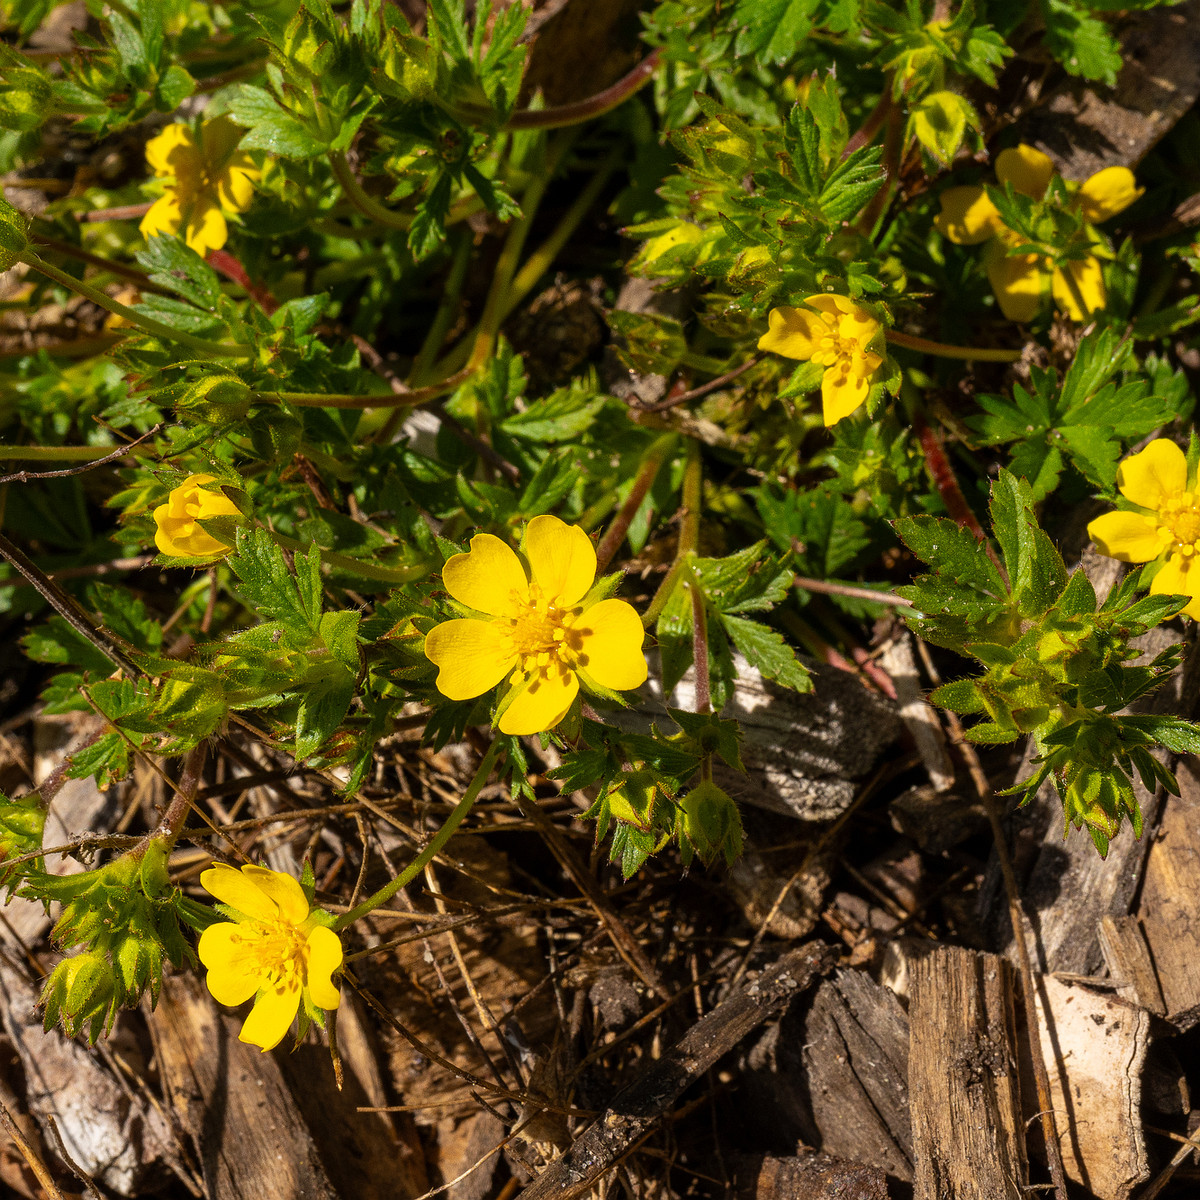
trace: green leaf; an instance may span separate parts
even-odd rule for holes
[[[738,617],[723,615],[720,620],[737,650],[766,678],[800,692],[810,692],[813,686],[809,672],[798,660],[793,649],[778,632],[762,624]]]
[[[902,518],[894,523],[897,534],[918,557],[936,568],[939,579],[952,579],[988,596],[999,599],[1007,595],[1004,583],[991,558],[971,531],[946,518],[919,516],[910,518]]]
[[[260,87],[242,83],[234,90],[230,104],[231,115],[240,124],[247,127],[249,132],[241,140],[241,148],[247,150],[261,150],[284,158],[297,159],[308,159],[324,154],[329,149],[326,142],[314,136],[300,120],[283,109],[271,93]]]
[[[1119,45],[1105,23],[1088,12],[1087,8],[1076,0],[1042,0],[1040,7],[1045,24],[1044,42],[1050,51],[1071,74],[1114,86],[1122,63]]]

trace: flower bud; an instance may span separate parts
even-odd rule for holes
[[[248,412],[252,393],[250,388],[240,379],[232,375],[215,375],[191,383],[176,404],[177,411],[191,414],[213,424],[222,424],[242,420]]]
[[[221,492],[204,486],[214,482],[214,477],[207,474],[191,475],[171,492],[166,503],[154,509],[156,526],[155,543],[160,552],[168,556],[182,558],[207,558],[227,554],[232,547],[230,542],[220,540],[204,529],[200,523],[203,519],[241,516],[240,509]]]
[[[727,865],[731,865],[740,856],[743,846],[743,830],[739,812],[733,799],[710,780],[704,780],[682,798],[676,830],[685,866],[695,853],[708,865],[720,854],[724,855]]]
[[[115,1009],[116,982],[110,965],[101,953],[88,951],[60,961],[47,979],[40,1000],[44,1010],[44,1028],[47,1032],[60,1020],[65,1033],[73,1038],[86,1027],[93,1043],[106,1023],[110,1025]]]
[[[13,65],[6,61],[0,71],[0,128],[20,133],[32,131],[42,125],[50,113],[52,90],[50,78],[42,71],[13,54],[12,59],[23,65]]]
[[[0,198],[0,271],[6,271],[12,268],[24,252],[28,249],[27,222],[23,215],[11,205]]]

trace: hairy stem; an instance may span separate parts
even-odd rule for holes
[[[252,346],[238,343],[219,343],[196,337],[158,321],[114,300],[101,291],[47,263],[31,251],[26,251],[18,257],[31,268],[116,315],[158,337],[175,342],[207,357],[249,358],[255,354]]]
[[[888,343],[904,348],[922,352],[933,356],[959,360],[994,362],[1016,362],[1022,359],[1022,351],[993,348],[963,347],[932,341],[918,336],[906,334],[890,328],[886,333],[886,339]]]
[[[669,433],[661,436],[653,442],[646,452],[630,492],[596,549],[598,576],[606,569],[623,541],[636,514],[653,485],[663,465],[674,449],[677,435]]]

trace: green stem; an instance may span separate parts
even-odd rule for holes
[[[89,462],[111,455],[115,447],[21,445],[0,444],[0,461],[11,460]]]
[[[609,177],[623,159],[623,153],[615,149],[602,163],[591,180],[568,210],[550,236],[531,254],[513,280],[505,304],[502,320],[515,309],[548,269],[594,204]]]
[[[460,238],[453,257],[437,311],[410,370],[409,376],[412,384],[417,385],[424,383],[458,311],[467,270],[470,261],[473,239],[469,233]]]
[[[428,387],[397,393],[392,392],[367,395],[260,391],[251,391],[251,398],[257,403],[286,403],[292,406],[353,409],[410,407],[424,403],[452,390],[465,380],[471,372],[462,371]]]
[[[232,343],[219,343],[196,337],[181,330],[173,328],[114,300],[101,291],[47,263],[31,251],[26,250],[17,259],[55,282],[73,291],[112,313],[156,336],[188,347],[198,353],[208,356],[246,358],[253,357],[255,351],[251,345]]]
[[[650,605],[642,617],[643,626],[649,628],[658,618],[684,574],[690,574],[690,562],[698,550],[702,491],[702,464],[699,443],[689,440],[683,487],[683,511],[676,557],[670,570],[652,599]]]
[[[917,336],[905,334],[892,328],[885,332],[888,343],[904,348],[922,352],[933,356],[959,360],[997,362],[1013,362],[1020,361],[1023,352],[993,348],[964,347],[936,342]]]
[[[349,200],[365,215],[385,226],[397,229],[408,230],[412,222],[411,215],[395,213],[378,202],[365,192],[355,177],[343,153],[334,151],[329,157],[334,174]]]
[[[417,581],[426,577],[430,568],[426,565],[406,567],[388,567],[343,555],[318,546],[321,560],[325,565],[350,572],[365,578],[373,579],[398,585]],[[277,544],[292,552],[307,552],[312,544],[307,544],[276,531],[270,531],[270,535]]]
[[[414,880],[445,846],[469,812],[490,775],[501,748],[501,742],[495,739],[484,756],[463,796],[429,843],[401,873],[361,904],[336,919],[332,929],[339,931],[388,902],[395,894]]]

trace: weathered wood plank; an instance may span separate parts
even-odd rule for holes
[[[167,1094],[195,1144],[209,1200],[338,1200],[309,1130],[273,1056],[237,1040],[238,1021],[219,1010],[195,976],[166,977],[160,1001],[149,1021]]]
[[[1116,992],[1123,999],[1134,1003],[1158,1016],[1166,1016],[1166,1009],[1150,952],[1137,918],[1105,916],[1100,922],[1099,935],[1102,951],[1111,977],[1122,984]]]
[[[1023,1200],[1027,1178],[1012,995],[1012,971],[1005,959],[947,946],[912,963],[910,1026],[909,1088],[913,1127],[915,1200]]]
[[[1160,987],[1167,1019],[1183,1031],[1200,1022],[1200,892],[1196,886],[1200,875],[1200,765],[1192,756],[1181,762],[1177,775],[1182,795],[1167,797],[1158,831],[1147,856],[1144,884],[1139,902],[1138,915]]]

